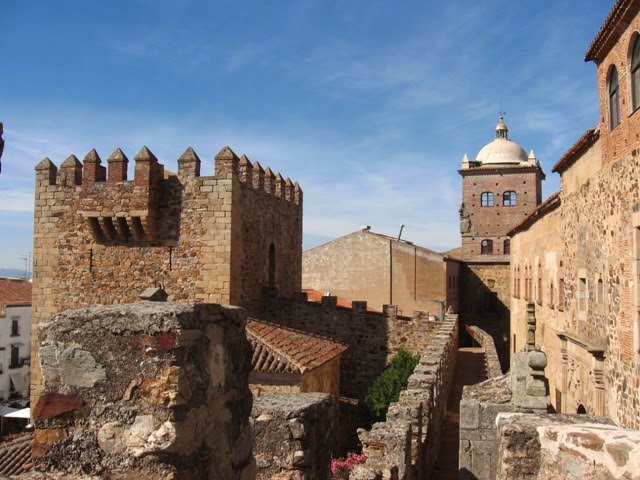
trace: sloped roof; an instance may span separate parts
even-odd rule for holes
[[[0,444],[0,475],[15,476],[29,470],[33,467],[31,455],[31,451],[33,440],[33,434],[26,434],[18,438],[8,442]]]
[[[561,173],[574,163],[580,156],[583,153],[597,141],[600,133],[599,128],[595,127],[586,131],[576,142],[572,147],[568,149],[565,153],[552,168],[552,172],[557,172]]]
[[[320,366],[333,359],[345,351],[348,347],[332,340],[260,320],[248,319],[246,329],[247,337],[253,347],[252,366],[253,372],[286,373],[304,373]]]
[[[22,279],[0,277],[0,304],[9,305],[18,305],[31,304],[32,292],[32,285],[30,281]]]
[[[511,237],[517,233],[524,230],[548,213],[554,210],[561,205],[560,191],[553,194],[544,202],[526,216],[523,221],[506,234]]]
[[[585,61],[592,61],[601,62],[618,39],[628,26],[637,13],[640,6],[640,0],[618,0],[615,3],[605,21],[589,47],[585,55]]]

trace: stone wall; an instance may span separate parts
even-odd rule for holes
[[[250,363],[250,346],[244,331],[246,320],[243,310],[211,304],[145,302],[141,303],[77,309],[57,314],[48,321],[35,326],[40,332],[40,347],[36,355],[43,375],[43,391],[32,410],[36,430],[32,454],[38,471],[52,473],[56,478],[67,474],[74,478],[84,475],[128,479],[251,479],[255,473],[255,463],[252,456],[252,431],[249,421],[252,399],[248,386]]]
[[[331,395],[319,393],[302,393],[293,395],[286,394],[265,394],[255,400],[251,416],[255,434],[254,443],[254,454],[257,464],[257,480],[329,480],[331,476],[330,468],[333,439],[333,412]]]
[[[514,412],[516,407],[511,403],[512,395],[509,375],[503,375],[472,386],[465,386],[463,390],[463,397],[460,403],[460,435],[459,464],[460,478],[466,480],[495,480],[498,467],[497,447],[498,441],[498,435],[495,425],[496,416],[500,412]]]
[[[390,405],[386,422],[376,423],[369,432],[360,431],[359,436],[368,461],[359,469],[362,476],[362,469],[371,473],[370,478],[380,478],[402,480],[429,478],[434,467],[439,448],[439,441],[454,373],[458,346],[458,315],[447,315],[436,336],[425,349],[418,365],[409,379],[408,388],[401,393],[399,401]]]
[[[337,301],[336,297],[323,297],[321,303],[307,302],[304,293],[293,300],[280,298],[262,298],[247,306],[248,314],[275,323],[332,339],[349,346],[342,355],[340,361],[340,394],[352,398],[363,398],[375,379],[386,367],[395,353],[401,346],[412,352],[422,353],[427,350],[435,337],[441,324],[420,316],[412,318],[397,316],[395,308],[391,307],[383,314],[367,311],[365,302],[357,302],[352,309],[336,306]]]
[[[466,326],[466,331],[472,338],[476,342],[482,347],[484,348],[485,361],[487,377],[489,379],[495,378],[500,376],[503,374],[492,336],[483,330],[476,326]]]
[[[302,192],[297,184],[236,155],[227,146],[216,155],[215,176],[200,176],[201,161],[190,147],[178,160],[178,175],[166,172],[155,156],[145,146],[135,157],[135,179],[127,180],[127,157],[119,148],[109,157],[107,170],[94,149],[86,155],[82,164],[73,154],[57,168],[47,157],[36,168],[33,287],[33,324],[38,324],[63,309],[135,301],[143,289],[161,284],[171,300],[212,302],[238,305],[266,291],[288,296],[300,290],[302,230]],[[33,404],[42,387],[37,364],[32,373]],[[38,346],[37,329],[31,345]]]
[[[511,286],[510,269],[508,263],[463,263],[461,270],[461,291],[465,292],[460,301],[460,316],[461,328],[465,325],[476,325],[492,336],[501,364],[503,372],[509,369],[509,345],[510,327],[509,322],[510,314],[509,307]]]
[[[640,479],[640,431],[614,427],[608,419],[584,415],[560,415],[500,414],[497,421],[497,429],[499,434],[498,459],[499,466],[496,480],[563,479],[602,480]]]

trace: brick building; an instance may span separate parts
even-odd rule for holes
[[[535,300],[539,339],[549,358],[551,401],[557,411],[564,413],[584,412],[608,417],[623,427],[640,428],[640,252],[640,194],[638,184],[640,169],[637,158],[640,147],[640,0],[618,0],[588,50],[584,60],[596,63],[600,114],[598,124],[583,135],[554,166],[553,171],[561,174],[561,189],[554,200],[512,231],[512,277],[516,285],[512,299],[512,347],[518,349],[524,344],[523,303],[528,299]]]
[[[178,160],[178,174],[168,172],[145,146],[135,157],[134,180],[127,180],[127,158],[119,148],[108,158],[106,170],[94,149],[81,162],[73,154],[57,168],[47,157],[36,168],[33,292],[33,345],[38,345],[38,324],[64,309],[94,305],[133,302],[148,287],[162,285],[171,300],[242,305],[264,294],[290,296],[300,290],[302,229],[302,191],[297,184],[236,154],[226,146],[216,155],[214,176],[200,176],[201,161],[190,147]],[[33,395],[39,395],[41,384],[38,368],[32,374]]]
[[[382,311],[384,305],[397,305],[400,314],[412,315],[414,311],[421,311],[440,318],[446,309],[458,310],[458,290],[459,260],[416,245],[411,242],[371,232],[368,227],[303,252],[302,282],[303,288],[323,291],[347,300],[362,300],[375,310]]]
[[[541,183],[545,177],[532,149],[528,156],[519,144],[509,139],[508,132],[504,119],[500,117],[494,140],[482,148],[473,162],[464,154],[461,168],[458,172],[462,178],[462,202],[460,208],[461,258],[463,262],[460,275],[461,279],[460,317],[462,323],[479,325],[493,336],[504,371],[508,366],[509,311],[510,285],[510,239],[507,233],[541,203]]]

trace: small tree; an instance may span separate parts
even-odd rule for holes
[[[365,405],[371,414],[374,420],[381,421],[385,419],[388,408],[391,403],[398,400],[402,390],[406,389],[409,377],[413,372],[419,361],[420,357],[418,354],[411,354],[401,346],[396,355],[392,360],[390,364],[378,377],[365,397]]]

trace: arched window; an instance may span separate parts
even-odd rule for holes
[[[617,70],[615,66],[612,66],[609,73],[607,82],[608,84],[609,110],[609,116],[610,130],[612,130],[621,122],[620,111],[619,84]]]
[[[516,206],[517,204],[517,199],[516,192],[514,191],[508,191],[503,193],[503,206]]]
[[[633,110],[636,110],[640,105],[640,35],[636,34],[631,54],[630,63],[631,88],[632,106]]]
[[[269,253],[268,276],[269,274],[268,283],[269,287],[273,288],[276,284],[275,279],[276,281],[276,253],[274,244],[272,243],[269,248]]]
[[[492,254],[493,252],[493,241],[491,240],[483,240],[481,243],[481,254]]]
[[[488,206],[494,206],[494,194],[490,192],[483,192],[481,195],[481,206],[485,207]]]
[[[505,239],[503,245],[503,254],[507,255],[510,254],[510,239]]]

